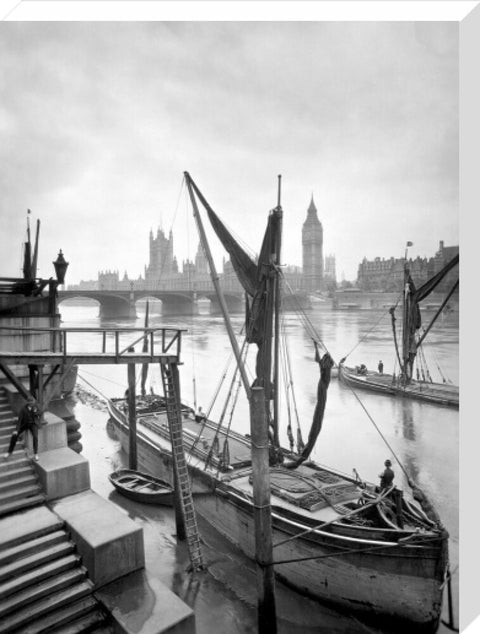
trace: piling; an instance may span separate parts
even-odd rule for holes
[[[257,570],[258,604],[258,628],[259,634],[277,634],[276,617],[275,586],[273,559],[270,495],[270,482],[268,436],[268,423],[266,418],[264,388],[255,386],[251,391],[250,406],[251,439],[252,447],[252,467],[255,533],[255,547]]]

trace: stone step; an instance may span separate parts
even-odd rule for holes
[[[12,456],[8,460],[3,458],[3,454],[0,458],[0,475],[5,472],[18,469],[27,466],[31,466],[31,460],[27,458],[26,454],[23,450],[19,450],[13,452]]]
[[[105,619],[104,615],[98,608],[98,603],[94,597],[90,595],[68,606],[53,611],[31,623],[26,624],[22,628],[22,634],[60,634],[61,632],[72,633],[75,631],[76,623],[84,618],[89,620],[85,622],[84,629],[78,631],[83,632],[92,631],[92,627],[95,628],[96,623],[102,624],[100,618]],[[95,615],[95,620],[91,620],[91,615]],[[90,621],[91,626],[87,625]]]
[[[4,437],[10,438],[12,434],[15,429],[15,425],[3,425],[1,426],[0,427],[0,438],[6,438]]]
[[[17,487],[10,489],[3,491],[0,497],[0,507],[16,500],[32,497],[40,492],[40,488],[37,482]]]
[[[43,599],[51,598],[54,593],[64,591],[71,586],[76,585],[83,581],[86,577],[84,568],[77,568],[65,572],[43,581],[37,585],[29,587],[4,600],[0,604],[0,620],[19,609],[23,612],[27,612],[27,606]]]
[[[34,473],[31,471],[15,479],[11,479],[4,481],[0,478],[0,501],[3,497],[4,493],[16,488],[25,486],[34,485],[38,486],[38,482]]]
[[[15,426],[17,421],[17,417],[16,417],[11,413],[0,413],[0,423],[2,427],[6,424],[10,424]]]
[[[46,499],[46,496],[42,494],[37,495],[26,498],[15,500],[6,504],[0,505],[0,518],[15,512],[27,509],[31,507],[37,506],[44,503]]]
[[[95,632],[95,634],[115,634],[115,630],[113,626],[109,626],[108,624],[107,618],[102,610],[99,608],[70,623],[61,627],[54,629],[50,634],[80,634],[88,632]]]
[[[64,521],[59,518],[57,514],[52,512],[47,506],[43,505],[36,508],[27,509],[0,519],[0,553],[29,541],[36,539],[64,528]]]
[[[34,471],[30,463],[22,467],[14,469],[7,471],[0,471],[0,484],[9,481],[14,480],[18,478],[21,478],[27,475],[34,475]]]
[[[22,609],[16,612],[10,614],[0,619],[0,632],[20,631],[25,634],[26,629],[38,619],[54,611],[65,607],[91,594],[93,586],[91,582],[85,579],[81,582],[53,593],[49,596],[27,605]],[[49,632],[49,629],[37,630],[31,632]]]
[[[33,553],[7,564],[0,569],[0,583],[20,575],[39,566],[46,564],[57,559],[68,555],[74,553],[74,546],[70,541],[66,540],[49,546],[38,552]]]
[[[66,571],[80,566],[80,557],[74,553],[53,561],[17,576],[0,584],[0,596],[6,598],[29,587],[44,581]]]
[[[18,458],[24,456],[26,456],[24,447],[22,441],[18,441],[15,448],[10,457],[6,458],[4,457],[7,452],[9,447],[9,442],[4,442],[0,448],[1,453],[0,454],[0,464],[7,462],[14,458]]]
[[[68,541],[68,534],[63,530],[56,530],[54,531],[33,539],[30,539],[0,552],[0,568],[30,555],[35,554],[42,550],[63,542]]]

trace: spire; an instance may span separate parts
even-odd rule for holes
[[[314,215],[315,217],[317,214],[317,210],[315,205],[313,196],[313,192],[312,191],[310,204],[308,208],[308,215],[310,216]]]

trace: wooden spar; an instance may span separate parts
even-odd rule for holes
[[[144,363],[146,364],[142,364],[141,375],[141,392],[142,396],[145,396],[147,390],[145,389],[148,373],[149,363]],[[144,326],[146,330],[149,324],[149,302],[147,299],[146,306],[146,310]],[[144,353],[148,352],[148,338],[147,333],[145,333],[142,350]]]
[[[207,239],[194,194],[193,189],[201,197],[202,203],[204,199],[188,172],[184,172],[185,177],[200,237],[209,264],[210,274],[217,296],[225,323],[230,341],[240,373],[247,397],[250,398],[251,391],[244,364],[242,360],[240,350],[233,329],[223,293],[219,283],[219,279]]]
[[[37,270],[38,254],[39,242],[40,220],[37,219],[37,223],[36,234],[34,249],[32,261],[31,272],[31,277],[34,278],[36,277]]]
[[[280,334],[281,304],[281,283],[279,270],[281,259],[282,218],[283,213],[281,206],[281,175],[278,175],[278,193],[277,206],[274,212],[277,216],[278,220],[278,224],[275,241],[275,266],[276,264],[274,289],[275,295],[274,350],[274,372],[273,376],[274,390],[273,413],[273,442],[276,447],[280,447],[279,430],[279,356]]]
[[[136,426],[136,406],[135,383],[136,383],[135,376],[135,363],[129,363],[127,373],[128,371],[128,412],[129,434],[129,468],[137,471],[137,449]]]
[[[432,319],[430,323],[417,343],[416,348],[418,349],[441,313],[448,302],[450,298],[458,287],[460,282],[457,280],[446,297],[445,298],[440,307]]]
[[[250,424],[251,442],[255,539],[255,549],[257,569],[258,604],[258,628],[259,634],[277,634],[276,618],[275,586],[273,561],[271,512],[270,499],[270,482],[268,436],[268,422],[266,417],[264,387],[255,387],[251,389],[250,406]]]

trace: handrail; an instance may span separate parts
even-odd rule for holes
[[[155,351],[155,345],[161,349],[160,355],[170,353],[179,358],[181,349],[181,335],[188,330],[183,328],[165,327],[150,327],[146,328],[138,327],[118,327],[104,328],[82,327],[65,328],[49,327],[0,326],[0,335],[5,332],[13,333],[17,332],[34,334],[49,333],[52,339],[51,350],[56,353],[57,341],[60,346],[59,354],[66,359],[69,354],[73,354],[70,350],[72,342],[68,340],[68,335],[73,333],[82,334],[99,334],[101,339],[100,348],[103,355],[112,354],[118,359],[122,357],[128,357],[133,346],[146,338],[149,344],[148,356],[153,360],[155,356],[159,356]],[[134,333],[139,333],[129,345],[124,341],[120,342],[121,334],[130,335]],[[107,341],[108,334],[113,342],[114,351],[109,353],[106,349],[111,348]],[[155,334],[160,335],[155,342]],[[78,355],[78,351],[73,352]]]

